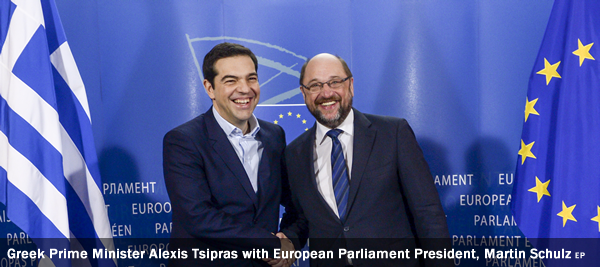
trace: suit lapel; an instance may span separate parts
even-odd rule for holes
[[[253,189],[245,170],[229,140],[216,120],[211,107],[207,113],[205,121],[209,139],[213,140],[213,147],[214,151],[222,160],[228,168],[234,175],[240,183],[249,197],[252,201],[255,207],[258,207],[258,199],[256,194]]]
[[[367,164],[369,162],[377,131],[370,128],[371,122],[361,113],[354,108],[354,129],[353,152],[353,162],[351,172],[350,188],[348,198],[348,216],[350,216],[351,210],[361,181]]]
[[[258,175],[257,179],[258,185],[258,191],[259,201],[263,201],[266,199],[265,195],[267,191],[268,185],[271,175],[270,169],[271,170],[270,164],[271,154],[270,146],[266,146],[264,140],[269,140],[272,138],[266,130],[262,129],[256,134],[256,139],[262,143],[263,150],[259,164]],[[263,207],[265,203],[260,203],[259,207]],[[260,215],[260,211],[256,213]]]

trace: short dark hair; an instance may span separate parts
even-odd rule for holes
[[[351,71],[348,66],[344,59],[337,55],[334,55],[341,63],[343,67],[345,73],[348,77],[353,75],[352,74]],[[309,62],[312,58],[306,60],[301,69],[301,71],[299,81],[300,85],[303,85],[303,80],[305,73],[306,67]]]
[[[239,44],[233,43],[224,42],[219,44],[214,47],[205,55],[202,68],[204,78],[207,79],[214,87],[214,79],[218,74],[215,68],[215,64],[219,59],[243,55],[249,56],[252,60],[255,66],[255,72],[258,68],[258,61],[256,57],[253,52],[249,49]]]

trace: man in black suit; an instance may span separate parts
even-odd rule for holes
[[[173,259],[168,263],[172,266],[282,266],[292,262],[285,260],[269,260],[272,254],[261,259],[244,259],[240,252],[263,248],[271,254],[275,249],[293,250],[293,244],[278,232],[279,213],[280,203],[287,208],[280,224],[284,227],[295,220],[295,212],[291,204],[284,160],[285,138],[282,127],[256,118],[252,113],[259,100],[260,92],[257,71],[257,58],[249,49],[237,44],[223,43],[216,46],[205,56],[203,64],[204,86],[214,105],[205,113],[177,127],[164,136],[163,153],[164,178],[173,209],[170,250],[184,249],[188,250],[187,259]],[[195,258],[192,248],[197,248],[202,252],[211,251],[232,252],[220,255],[216,260]],[[233,251],[239,252],[234,257]]]
[[[334,251],[336,260],[312,259],[311,266],[417,266],[424,263],[414,259],[414,248],[432,249],[449,248],[449,235],[444,212],[427,163],[412,131],[406,120],[397,118],[365,114],[351,107],[354,91],[352,74],[342,58],[329,54],[319,54],[305,63],[301,70],[300,83],[306,105],[317,121],[314,126],[288,145],[285,155],[294,204],[299,212],[298,222],[294,227],[300,238],[307,231],[303,225],[308,225],[311,250]],[[344,256],[337,258],[340,248],[356,252],[362,249],[396,251],[411,250],[410,260],[368,260]],[[446,260],[441,262],[425,262],[437,266],[454,264]]]

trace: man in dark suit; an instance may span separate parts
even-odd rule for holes
[[[291,203],[284,161],[285,137],[281,127],[256,118],[252,113],[259,100],[260,92],[257,73],[257,58],[249,49],[237,44],[223,43],[216,46],[205,56],[203,64],[204,86],[214,105],[205,113],[173,129],[164,136],[163,157],[164,178],[173,209],[170,250],[187,250],[187,259],[170,259],[169,266],[283,266],[292,262],[284,260],[268,260],[274,249],[293,250],[292,243],[278,232],[279,213],[280,203],[287,208],[281,222],[282,226],[289,225],[296,217]],[[262,255],[256,259],[244,259],[241,251],[250,251],[254,249],[265,249],[270,255]],[[215,260],[209,258],[215,251],[222,252]]]
[[[397,118],[365,114],[351,107],[354,91],[352,74],[342,58],[329,54],[319,54],[306,62],[301,71],[300,82],[306,105],[317,121],[314,126],[288,145],[285,155],[294,204],[299,212],[298,223],[294,226],[299,238],[307,230],[300,226],[308,224],[311,250],[333,251],[336,259],[311,259],[311,266],[418,266],[424,262],[414,259],[414,248],[433,249],[449,248],[449,235],[444,212],[426,161],[411,129],[406,120]],[[369,250],[402,251],[409,249],[409,259],[403,260],[384,259],[374,260],[355,258],[346,255],[338,258],[340,247],[349,251]],[[448,265],[453,266],[452,262],[446,261],[426,262],[434,266]]]

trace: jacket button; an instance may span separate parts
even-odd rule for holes
[[[350,228],[351,227],[347,226],[345,227],[344,228],[345,233],[346,232],[350,230]]]

